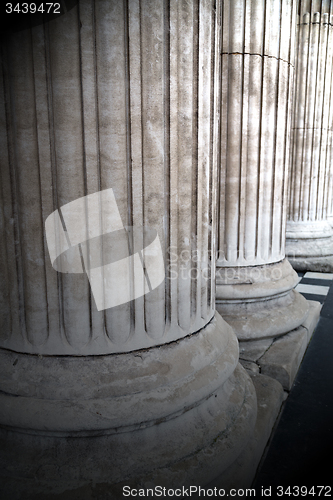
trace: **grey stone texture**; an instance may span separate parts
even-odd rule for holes
[[[307,347],[319,319],[321,307],[320,302],[308,301],[309,307],[309,313],[305,321],[297,328],[283,336],[273,339],[263,339],[258,341],[240,342],[239,348],[240,354],[240,361],[250,374],[258,372],[265,375],[273,378],[279,382],[286,391],[290,390]]]
[[[257,396],[257,419],[253,434],[245,449],[233,464],[218,478],[208,486],[213,487],[223,488],[229,491],[231,489],[250,488],[258,466],[272,431],[280,412],[285,396],[282,386],[278,381],[264,375],[250,372],[250,375],[255,387]]]
[[[285,257],[284,244],[292,89],[296,0],[203,0],[170,2],[153,0],[81,0],[69,12],[47,24],[9,35],[3,42],[0,87],[1,208],[0,271],[3,285],[0,298],[0,496],[5,500],[40,498],[123,498],[122,485],[137,487],[208,485],[218,478],[230,486],[250,483],[284,398],[282,385],[289,387],[305,350],[318,310],[296,292],[297,276]],[[158,232],[165,265],[165,283],[134,301],[101,311],[96,308],[86,273],[58,273],[51,265],[45,237],[45,221],[50,214],[72,201],[112,187],[123,226],[148,227]],[[218,274],[215,280],[215,254],[218,253]]]
[[[4,292],[1,311],[2,323],[1,346],[7,349],[45,355],[97,355],[145,348],[177,340],[204,327],[214,316],[215,279],[209,256],[215,254],[215,237],[211,229],[215,224],[216,157],[217,97],[219,83],[215,77],[219,41],[217,21],[209,3],[200,9],[198,3],[182,5],[167,15],[162,2],[129,2],[128,8],[121,2],[83,2],[69,12],[46,25],[13,34],[7,43],[4,54],[1,125],[3,146],[2,173],[4,220],[1,253],[1,268]],[[166,282],[145,297],[104,311],[97,311],[86,274],[59,274],[52,268],[45,239],[44,222],[55,209],[83,196],[112,187],[123,226],[147,226],[157,231],[164,253]]]
[[[220,74],[219,70],[221,2],[212,0],[182,1],[173,3],[156,1],[81,0],[73,9],[48,24],[10,35],[4,42],[1,86],[2,198],[3,236],[0,240],[1,276],[5,286],[1,304],[2,323],[0,349],[1,498],[72,496],[122,498],[121,484],[203,485],[219,475],[235,461],[248,442],[255,426],[257,410],[256,393],[251,379],[238,361],[238,340],[230,327],[215,310],[215,298],[216,208]],[[57,273],[50,264],[43,227],[49,214],[76,199],[112,187],[123,226],[147,226],[157,231],[162,245],[166,277],[164,284],[136,300],[111,309],[97,311],[86,274]]]
[[[204,329],[178,343],[171,343],[144,351],[138,350],[131,353],[93,357],[34,356],[1,350],[1,375],[2,385],[0,419],[1,424],[23,429],[66,435],[78,432],[82,434],[95,434],[99,431],[117,433],[120,428],[138,429],[175,415],[196,404],[225,383],[232,374],[238,362],[238,343],[230,327],[218,315]]]
[[[297,1],[282,0],[266,2],[259,1],[231,0],[224,2],[222,21],[222,45],[220,166],[218,250],[217,271],[217,309],[234,329],[239,340],[257,339],[282,335],[299,326],[305,318],[308,310],[305,299],[293,290],[299,279],[285,258],[285,231],[287,204],[287,190],[294,67],[294,51]]]
[[[333,111],[332,93],[333,83],[333,25],[333,1],[315,1],[301,0],[297,28],[297,61],[295,85],[295,105],[292,132],[291,165],[288,219],[286,237],[286,254],[293,267],[300,271],[309,270],[323,272],[331,272],[333,268],[333,230],[328,218],[332,215],[332,141]]]
[[[330,225],[333,227],[333,171],[330,170],[329,182],[328,193],[328,200],[327,207],[328,205],[327,214],[327,219]],[[332,134],[329,135],[329,140],[328,149],[331,150],[333,146],[332,145]]]
[[[305,352],[308,343],[307,338],[307,329],[300,327],[295,330],[276,340],[266,353],[260,358],[259,362],[262,373],[278,380],[286,390],[290,390],[292,384]]]
[[[204,378],[203,394],[197,389],[201,375],[193,372],[191,393],[202,398],[184,407],[185,398],[179,397],[179,408],[175,411],[173,403],[189,384],[183,379],[179,380],[179,390],[169,378],[167,369],[159,382],[138,367],[132,374],[134,379],[136,373],[148,382],[162,385],[143,402],[144,416],[133,407],[131,413],[123,412],[122,422],[113,422],[117,407],[110,396],[100,401],[78,399],[57,400],[53,406],[59,405],[62,410],[72,411],[72,419],[75,431],[50,432],[47,428],[53,425],[52,412],[48,413],[29,398],[31,406],[44,417],[45,429],[40,430],[38,417],[31,420],[30,428],[24,427],[17,432],[1,429],[1,443],[2,498],[21,498],[24,493],[26,498],[37,494],[64,495],[81,488],[103,489],[116,498],[118,489],[123,483],[135,486],[147,483],[172,487],[195,484],[202,485],[216,477],[233,462],[246,446],[254,427],[256,419],[256,395],[253,385],[245,371],[237,362],[238,358],[237,342],[230,328],[223,332],[220,327],[226,323],[217,315],[215,326],[211,324],[200,333],[174,344],[155,349],[169,351],[169,362],[174,366],[173,355],[185,349],[190,363],[195,366],[201,349],[196,347],[196,336],[200,335],[216,354],[221,353],[217,347],[219,337],[226,337],[227,370],[213,365],[206,368],[211,374]],[[133,362],[144,364],[144,352],[137,351],[125,356],[136,358]],[[158,353],[151,349],[146,354],[155,365],[161,360]],[[92,419],[79,420],[80,413],[84,418],[87,402]],[[95,424],[97,418],[104,423],[108,420],[106,430]],[[128,392],[125,385],[122,391],[125,399]],[[194,348],[190,349],[185,342],[190,342]],[[226,379],[222,382],[223,372]]]

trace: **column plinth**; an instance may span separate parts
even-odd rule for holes
[[[217,282],[217,308],[227,322],[231,324],[240,341],[252,340],[280,336],[298,327],[305,318],[307,310],[304,298],[293,289],[298,283],[298,276],[293,271],[288,261],[285,258],[282,262],[260,266],[236,267],[219,268]]]
[[[333,44],[332,12],[333,6],[331,2],[321,1],[312,2],[301,1],[297,27],[297,60],[295,90],[295,104],[292,134],[291,167],[288,219],[286,233],[286,255],[295,269],[301,271],[309,270],[327,272],[333,271],[333,230],[329,221],[331,207],[332,173],[331,161],[332,157],[332,125],[333,121],[332,90],[332,66]]]
[[[270,2],[237,0],[224,2],[223,18],[222,59],[221,137],[217,279],[217,309],[232,326],[240,340],[251,340],[281,335],[299,326],[306,317],[308,308],[305,299],[292,289],[299,283],[297,275],[285,258],[285,235],[290,123],[293,85],[296,3],[283,0]]]
[[[10,395],[4,396],[1,417],[12,424],[7,433],[12,439],[5,441],[4,450],[6,457],[2,464],[5,468],[16,461],[15,469],[29,479],[25,484],[35,481],[36,467],[34,457],[41,453],[48,456],[39,462],[38,479],[44,489],[51,488],[54,493],[60,493],[64,483],[69,490],[84,484],[87,480],[111,484],[107,491],[116,490],[119,483],[135,486],[151,481],[155,485],[202,485],[217,476],[235,460],[249,438],[249,429],[254,427],[256,415],[256,395],[247,375],[238,363],[238,347],[236,337],[218,314],[210,324],[197,334],[176,343],[133,353],[104,356],[99,359],[75,358],[37,358],[33,365],[27,354],[1,353],[3,372],[16,360],[22,374],[29,367],[30,377],[23,379],[19,387],[15,385],[16,399],[9,405]],[[57,376],[57,380],[40,388],[36,395],[36,381],[50,372]],[[63,466],[60,484],[57,463],[62,465],[69,460],[70,467]],[[228,428],[237,428],[237,435],[228,437]],[[14,378],[4,384],[13,392]],[[49,451],[53,446],[57,448],[57,460]],[[17,446],[21,449],[21,460],[17,461]],[[23,440],[21,432],[27,434]],[[207,452],[210,458],[207,464]],[[20,432],[13,432],[13,427]],[[100,373],[104,374],[102,382]]]
[[[1,300],[2,325],[0,349],[1,391],[0,419],[1,463],[8,495],[66,494],[93,484],[94,493],[123,497],[119,484],[152,484],[173,487],[206,484],[220,474],[241,454],[253,431],[257,408],[253,383],[238,362],[238,343],[234,332],[215,310],[215,267],[209,257],[216,254],[217,137],[219,110],[220,2],[200,0],[194,2],[114,1],[82,1],[64,15],[47,24],[9,35],[4,41],[1,87],[2,196],[3,236],[1,240],[1,278],[6,285]],[[130,236],[135,228],[142,231],[136,241]]]

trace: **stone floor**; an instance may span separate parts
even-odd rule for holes
[[[299,272],[300,282],[296,287],[296,291],[302,293],[306,299],[310,300],[317,301],[323,304],[328,294],[331,285],[333,280],[333,273],[325,273],[309,272],[303,273]]]
[[[313,273],[309,272],[301,275],[301,281],[297,288],[308,299],[319,301],[323,304],[320,314],[320,319],[307,349],[303,360],[281,412],[278,423],[272,435],[262,459],[253,486],[259,492],[264,488],[272,488],[272,496],[278,485],[285,487],[292,486],[307,486],[309,491],[312,486],[330,486],[332,482],[333,461],[332,457],[333,441],[333,365],[332,361],[333,341],[333,274]],[[328,488],[322,491],[321,495],[332,496],[332,491]],[[312,498],[318,498],[319,490],[314,488]],[[296,490],[291,489],[291,493]]]

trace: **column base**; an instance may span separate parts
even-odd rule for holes
[[[286,249],[286,256],[294,269],[297,271],[333,272],[333,229],[327,220],[324,221],[296,223],[288,222],[287,226]]]
[[[308,311],[308,306],[304,297],[293,289],[297,284],[299,280],[297,275],[287,260],[285,259],[279,263],[262,266],[219,269],[217,284],[217,292],[216,309],[232,327],[240,341],[245,341],[257,339],[272,338],[285,334],[298,327],[306,318]]]
[[[297,257],[293,258],[288,256],[288,259],[293,268],[297,271],[302,272],[310,271],[315,272],[329,273],[333,272],[333,254],[328,256],[320,257]]]
[[[1,498],[14,500],[21,498],[64,498],[75,493],[84,499],[107,496],[123,498],[123,486],[129,486],[133,488],[158,486],[170,488],[206,484],[222,473],[235,461],[246,445],[254,429],[257,407],[255,390],[250,378],[238,361],[237,339],[231,329],[217,313],[212,322],[199,332],[176,342],[156,348],[116,355],[84,357],[41,357],[0,350],[3,383],[0,406],[0,428],[2,484]]]
[[[231,489],[250,488],[254,479],[256,472],[280,412],[282,405],[286,398],[286,394],[283,389],[280,383],[268,376],[257,373],[249,372],[256,390],[258,408],[256,424],[254,431],[248,444],[235,462],[219,477],[212,482],[208,487],[210,488],[225,489],[228,494]]]
[[[266,375],[278,381],[286,391],[290,390],[306,350],[319,319],[321,307],[321,303],[314,301],[307,301],[309,306],[309,312],[305,321],[303,321],[301,326],[281,337],[273,339],[267,339],[256,341],[240,342],[240,361],[247,370],[254,373]]]
[[[286,335],[277,339],[269,339],[245,342],[240,342],[240,361],[250,375],[256,390],[258,409],[254,432],[247,446],[234,463],[219,477],[210,484],[208,488],[224,488],[228,494],[231,489],[251,488],[252,483],[269,439],[283,404],[287,397],[301,362],[309,341],[319,320],[321,306],[319,302],[309,301],[309,314],[302,326]]]

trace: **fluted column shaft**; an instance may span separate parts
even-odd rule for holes
[[[1,254],[5,292],[2,299],[0,424],[11,428],[0,461],[11,479],[17,474],[32,481],[35,493],[58,493],[60,468],[65,487],[74,489],[89,482],[113,485],[122,481],[151,481],[172,486],[209,483],[234,461],[248,440],[256,419],[256,399],[253,384],[238,363],[238,343],[233,331],[215,310],[215,269],[211,264],[216,253],[216,201],[219,105],[220,3],[210,0],[161,2],[153,0],[135,1],[81,0],[75,8],[50,23],[8,36],[2,49],[1,111],[3,155],[1,205],[4,221]],[[127,258],[131,280],[128,290],[131,296],[141,290],[135,299],[119,302],[124,278],[114,264],[125,265],[121,251],[115,261],[106,260],[108,247],[115,253],[126,240],[137,260]],[[146,251],[145,230],[141,230],[142,246],[127,235],[144,226],[158,235],[164,275],[150,263],[161,262],[156,251]],[[111,223],[120,240],[103,239]],[[47,468],[33,458],[47,452]],[[120,303],[113,307],[103,307],[114,300]],[[110,265],[117,277],[106,273]],[[38,439],[20,435],[37,433]],[[96,275],[101,286],[94,289]]]
[[[326,1],[306,1],[302,0],[300,6],[297,29],[297,59],[294,119],[292,135],[291,168],[286,253],[295,269],[304,270],[333,270],[333,231],[328,221],[329,216],[332,167],[331,145],[332,141],[333,105],[332,95],[333,83],[333,3]]]
[[[275,336],[298,326],[304,317],[306,307],[298,295],[290,291],[297,282],[297,277],[285,260],[285,235],[288,163],[290,141],[289,136],[293,85],[296,2],[287,0],[272,1],[232,1],[225,0],[223,4],[221,135],[217,290],[218,309],[233,326],[240,339]],[[285,310],[286,322],[276,321],[273,303],[270,312],[266,300],[283,295],[279,300],[280,306]],[[265,321],[260,315],[260,307],[268,309]]]
[[[6,159],[3,165],[4,236],[1,240],[4,278],[9,293],[4,297],[2,346],[9,349],[42,354],[103,354],[133,350],[176,340],[201,329],[213,318],[215,305],[215,270],[207,256],[214,254],[215,237],[211,230],[216,220],[216,143],[213,138],[216,111],[214,23],[206,10],[194,5],[171,10],[169,20],[162,5],[130,2],[127,9],[120,3],[109,8],[105,2],[96,2],[93,16],[89,1],[79,6],[79,17],[73,13],[57,22],[17,35],[6,51],[5,62],[9,70],[5,77],[3,91],[8,134],[3,137]],[[165,284],[136,301],[101,311],[97,310],[86,274],[58,273],[52,268],[45,238],[45,220],[57,208],[66,218],[63,207],[74,200],[112,187],[123,226],[147,226],[157,231],[162,246],[166,277]],[[180,22],[186,23],[186,32],[179,31]]]

